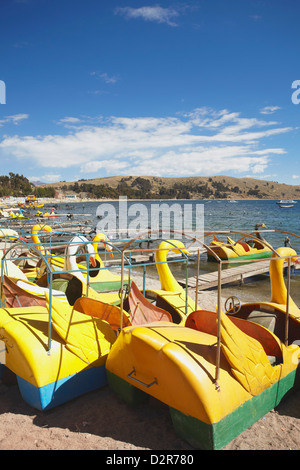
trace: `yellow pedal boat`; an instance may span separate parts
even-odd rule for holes
[[[272,258],[270,266],[272,289],[272,297],[271,302],[248,304],[242,307],[236,315],[197,310],[188,316],[185,326],[165,323],[153,323],[146,326],[128,327],[123,329],[111,349],[106,364],[109,384],[113,390],[129,403],[135,405],[146,400],[150,395],[168,405],[176,433],[196,448],[205,449],[220,449],[278,404],[288,391],[300,385],[298,365],[300,356],[300,311],[290,298],[290,339],[286,343],[282,329],[286,316],[287,291],[283,279],[281,258]],[[283,247],[278,253],[281,257],[296,256],[295,251]]]
[[[135,293],[143,304],[142,314],[133,310],[130,314],[121,311],[119,307],[84,296],[77,299],[72,307],[53,296],[50,299],[49,292],[45,291],[43,297],[36,295],[24,296],[24,292],[14,291],[19,297],[18,301],[25,301],[27,306],[11,308],[0,308],[0,340],[5,347],[5,361],[0,367],[0,375],[6,367],[16,375],[20,392],[24,400],[33,407],[42,410],[47,410],[83,394],[106,385],[107,381],[105,366],[108,354],[121,326],[141,325],[153,320],[172,322],[172,318],[169,314],[150,305],[145,309],[146,301],[134,286]]]
[[[40,410],[45,410],[56,406],[82,394],[103,386],[107,383],[106,379],[105,364],[108,352],[116,338],[116,334],[108,322],[76,311],[73,307],[63,304],[56,299],[52,298],[51,319],[50,323],[49,299],[46,307],[36,306],[17,308],[0,309],[0,340],[5,346],[5,357],[4,366],[11,370],[16,375],[20,392],[24,400],[33,407]],[[51,329],[51,345],[49,348],[49,324]]]
[[[220,241],[214,233],[213,235],[213,239],[208,248],[221,259],[224,260],[238,259],[242,261],[244,260],[270,258],[273,252],[271,245],[263,240],[257,230],[259,226],[266,228],[264,224],[255,226],[254,238],[247,241],[243,236],[239,241],[234,241],[231,237],[227,236],[227,243]],[[208,258],[213,261],[217,260],[208,249]]]

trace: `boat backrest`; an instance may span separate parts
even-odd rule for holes
[[[3,291],[3,295],[5,299],[5,308],[12,308],[32,306],[46,306],[46,298],[39,297],[26,291],[21,287],[17,285],[14,281],[5,275],[3,277],[3,285],[2,287]]]
[[[130,291],[128,297],[130,309],[130,318],[132,325],[140,325],[151,322],[156,321],[165,321],[172,322],[172,317],[170,313],[165,310],[158,307],[154,305],[144,297],[144,296],[140,291],[135,283],[132,280]]]
[[[109,304],[102,302],[98,300],[86,297],[81,297],[76,300],[74,304],[73,309],[77,311],[103,320],[108,322],[112,329],[116,331],[120,328],[121,324],[121,312],[119,307]],[[122,322],[122,327],[130,326],[131,323],[127,315],[123,311]]]
[[[255,339],[261,344],[268,356],[282,357],[282,352],[279,339],[266,328],[256,323],[231,316],[229,316],[230,320],[242,331],[246,334]],[[217,322],[216,313],[214,312],[203,310],[199,310],[190,314],[187,318],[185,326],[191,328],[208,333],[217,337]]]

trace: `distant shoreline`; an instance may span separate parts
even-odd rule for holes
[[[133,202],[136,201],[155,201],[161,203],[161,204],[168,201],[178,202],[182,201],[187,202],[203,201],[205,203],[216,201],[229,202],[258,201],[278,201],[283,198],[262,198],[222,199],[214,198],[216,199],[174,199],[170,198],[162,199],[158,198],[148,199],[144,199],[128,198],[127,196],[127,201]],[[49,205],[62,204],[74,204],[91,203],[95,202],[100,203],[113,202],[117,202],[121,199],[117,198],[102,198],[98,199],[80,198],[73,199],[71,198],[38,198],[38,202],[41,204],[42,203]],[[0,201],[0,207],[4,208],[5,207],[14,205],[21,201],[20,198],[13,198]],[[298,198],[292,198],[296,201],[300,201]]]
[[[162,203],[168,201],[184,201],[188,202],[197,201],[211,202],[216,201],[221,201],[230,202],[234,201],[238,202],[247,201],[277,201],[283,198],[258,198],[226,199],[174,199],[170,198],[164,199],[157,198],[149,199],[143,199],[127,198],[127,201],[158,201]],[[118,202],[119,200],[118,198],[114,198],[86,199],[85,198],[79,199],[66,199],[56,198],[58,199],[52,198],[42,198],[38,201],[48,203],[60,203],[64,204],[88,202]],[[298,202],[300,199],[296,198],[292,198]]]

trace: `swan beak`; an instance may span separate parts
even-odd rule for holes
[[[180,250],[185,254],[189,256],[190,255],[192,254],[187,250],[185,249]]]
[[[115,256],[113,256],[112,247],[108,245],[106,247],[106,251],[108,252],[111,259]]]
[[[96,265],[96,260],[94,256],[90,256],[89,259],[90,262],[93,268],[94,267],[95,269]]]

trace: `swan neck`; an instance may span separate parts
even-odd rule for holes
[[[167,255],[170,250],[166,248],[155,252],[155,260],[157,269],[162,289],[163,290],[170,291],[174,292],[182,290],[182,288],[176,280],[173,275],[169,266],[167,262]]]
[[[280,305],[287,305],[287,290],[284,279],[283,273],[284,259],[280,259],[272,258],[270,262],[270,269],[271,291],[271,301]],[[289,306],[293,308],[297,308],[298,309],[290,295],[289,297]]]

